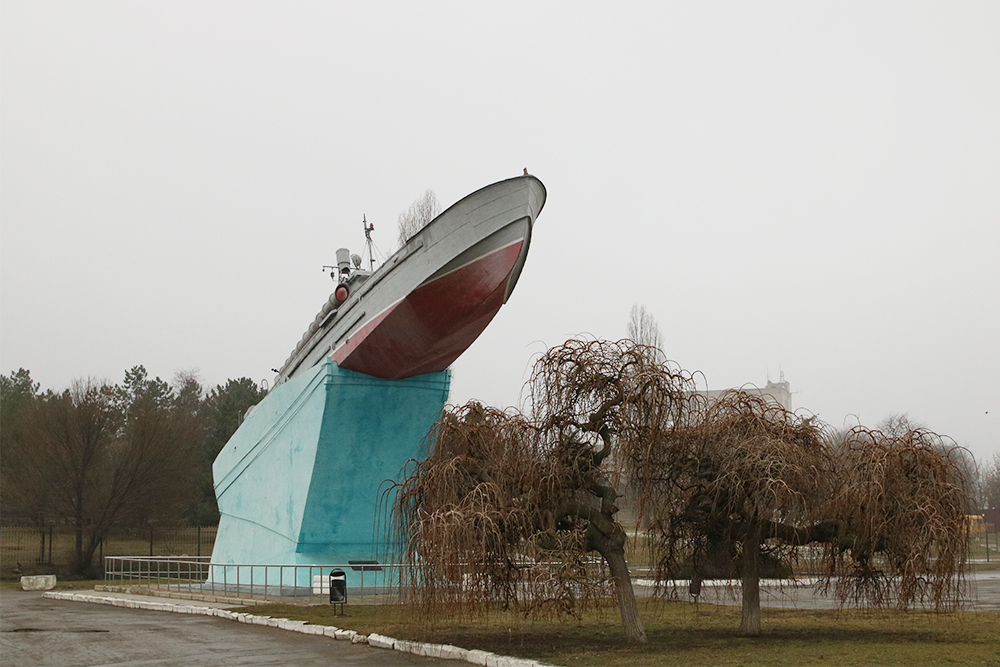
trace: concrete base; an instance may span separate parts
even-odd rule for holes
[[[374,561],[382,559],[388,518],[382,493],[400,474],[408,460],[421,458],[427,433],[440,415],[448,394],[450,377],[448,370],[399,380],[386,380],[346,370],[329,361],[275,388],[250,413],[216,459],[213,468],[221,519],[213,552],[210,581],[230,583],[268,585],[312,587],[314,575],[327,576],[327,571],[307,566],[347,565],[349,561]],[[362,584],[360,570],[345,567],[349,587]],[[286,570],[229,566],[290,565]],[[367,586],[375,583],[369,575]]]
[[[35,576],[23,576],[20,578],[22,590],[29,591],[48,591],[55,588],[57,581],[56,575],[37,575]]]

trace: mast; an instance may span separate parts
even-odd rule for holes
[[[363,227],[366,239],[365,244],[365,252],[367,252],[370,265],[370,271],[374,272],[374,263],[375,263],[373,251],[374,251],[373,242],[371,235],[371,233],[374,229],[374,225],[367,222],[366,217],[363,213]]]

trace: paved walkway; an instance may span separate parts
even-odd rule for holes
[[[0,664],[13,667],[91,667],[102,666],[135,667],[217,667],[271,667],[408,666],[457,666],[456,661],[421,657],[397,651],[380,649],[268,627],[252,626],[207,616],[121,608],[113,606],[47,599],[38,592],[4,590],[0,596]],[[184,604],[219,607],[225,605],[209,605],[184,600]],[[138,596],[115,595],[127,599],[151,599]]]

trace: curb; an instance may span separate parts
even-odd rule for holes
[[[349,641],[353,643],[364,643],[374,648],[394,650],[421,656],[452,660],[459,660],[483,667],[553,667],[549,664],[533,660],[500,655],[485,651],[465,649],[450,645],[401,640],[375,633],[366,636],[351,630],[322,625],[312,625],[307,622],[231,611],[215,607],[192,605],[183,605],[166,602],[140,600],[88,594],[52,591],[43,593],[44,598],[59,600],[100,604],[136,609],[203,615],[220,618],[250,625],[262,625],[305,634],[325,636],[332,639]]]
[[[94,592],[122,593],[128,595],[137,595],[149,597],[180,599],[190,600],[200,602],[224,604],[238,606],[255,606],[261,604],[269,604],[273,601],[211,594],[208,595],[157,590],[142,585],[134,586],[94,585]]]

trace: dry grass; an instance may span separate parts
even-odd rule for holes
[[[105,584],[105,580],[83,579],[57,579],[56,590],[88,590],[92,591],[96,586]],[[0,590],[21,590],[21,585],[20,581],[6,581],[0,583]]]
[[[592,607],[578,621],[526,620],[523,615],[498,613],[486,618],[439,618],[434,624],[405,606],[347,606],[347,616],[334,616],[329,606],[301,607],[279,605],[248,608],[251,613],[304,620],[407,639],[449,644],[535,659],[557,665],[909,665],[1000,665],[1000,612],[937,613],[890,610],[803,610],[765,609],[765,632],[752,639],[737,634],[740,608],[648,599],[639,601],[649,642],[641,645],[627,644],[614,606]]]

